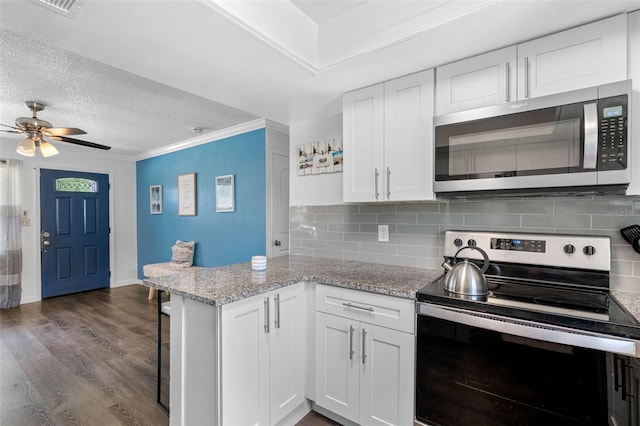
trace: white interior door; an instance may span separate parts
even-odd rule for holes
[[[279,152],[272,152],[270,157],[271,165],[271,204],[270,208],[271,212],[271,221],[267,224],[271,229],[271,237],[267,244],[269,257],[285,255],[289,253],[289,156]]]

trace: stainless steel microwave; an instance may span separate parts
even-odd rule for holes
[[[553,95],[435,117],[434,190],[440,198],[488,195],[530,195],[554,193],[623,193],[630,180],[631,139],[629,126],[631,89],[631,80],[619,82]]]

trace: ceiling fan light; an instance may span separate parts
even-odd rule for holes
[[[22,140],[18,145],[16,151],[19,154],[29,157],[33,157],[35,153],[36,148],[34,139],[29,136]]]
[[[60,152],[51,144],[43,139],[39,141],[39,146],[42,156],[46,158],[47,157],[53,156],[58,154]]]

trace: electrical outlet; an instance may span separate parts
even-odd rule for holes
[[[30,218],[25,210],[22,215],[20,220],[21,226],[30,226]]]
[[[389,229],[388,225],[378,225],[378,241],[381,242],[389,242]]]

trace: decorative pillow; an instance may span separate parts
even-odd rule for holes
[[[171,261],[174,266],[182,267],[186,268],[192,266],[193,262],[193,258],[195,245],[195,241],[186,242],[179,240],[177,240],[175,245],[172,248],[172,257]]]

